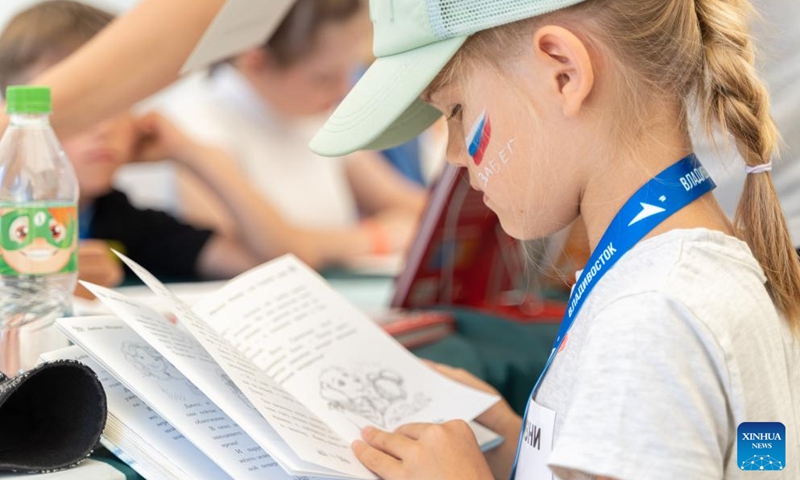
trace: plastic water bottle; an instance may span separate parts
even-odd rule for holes
[[[77,278],[78,226],[77,204],[79,191],[76,175],[50,125],[51,102],[50,89],[45,87],[9,87],[6,94],[7,110],[11,120],[0,142],[0,323],[0,370],[9,375],[15,375],[33,366],[41,353],[68,344],[54,325],[54,319],[71,315],[73,294]]]

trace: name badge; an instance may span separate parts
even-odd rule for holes
[[[539,405],[531,397],[524,422],[519,453],[514,480],[547,479],[552,480],[553,476],[552,472],[547,465],[552,449],[556,412]]]

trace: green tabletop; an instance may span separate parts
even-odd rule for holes
[[[442,340],[413,350],[420,357],[464,369],[485,380],[497,389],[518,413],[523,413],[531,390],[546,362],[553,342],[557,334],[560,319],[555,319],[551,322],[521,322],[504,319],[465,309],[452,310],[455,315],[457,324],[457,332]]]
[[[144,478],[129,466],[120,460],[104,447],[100,447],[92,453],[91,458],[106,463],[121,472],[125,475],[126,480],[139,480]]]

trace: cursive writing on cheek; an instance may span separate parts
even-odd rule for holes
[[[510,138],[497,153],[497,157],[485,162],[476,172],[479,179],[484,187],[488,185],[490,178],[499,174],[505,165],[507,165],[512,158],[514,153],[514,148],[515,138]]]

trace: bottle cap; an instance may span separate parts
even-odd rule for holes
[[[8,86],[6,93],[6,110],[8,114],[48,114],[52,112],[51,99],[51,91],[49,87],[35,86]]]

